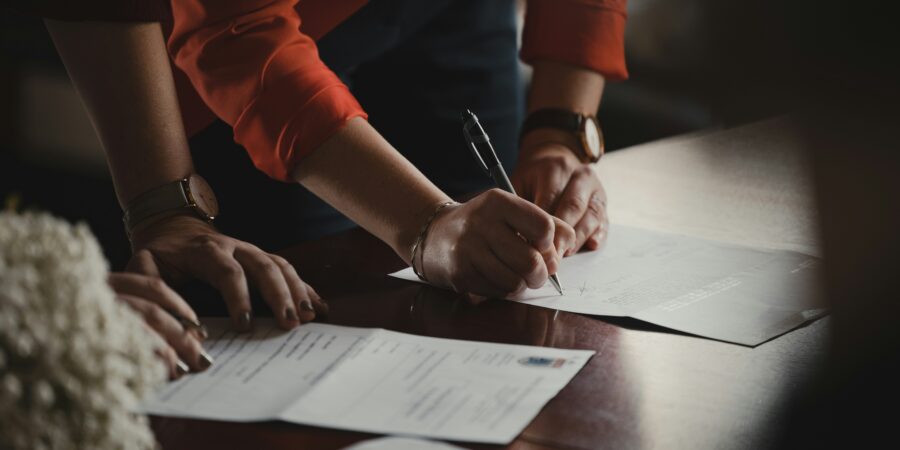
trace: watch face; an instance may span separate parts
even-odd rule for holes
[[[594,117],[589,117],[584,122],[584,143],[585,149],[589,154],[590,158],[594,161],[598,160],[603,155],[604,149],[604,144],[601,132]]]
[[[188,178],[188,185],[191,197],[197,208],[205,214],[211,219],[218,215],[218,205],[217,200],[213,193],[212,189],[204,179],[198,175],[194,174]]]

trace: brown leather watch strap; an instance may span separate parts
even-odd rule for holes
[[[553,108],[547,108],[534,111],[528,115],[522,127],[521,136],[523,136],[529,132],[541,128],[549,128],[558,129],[574,133],[578,133],[581,129],[582,123],[584,116],[569,110]]]
[[[218,213],[218,205],[212,190],[204,179],[195,173],[188,177],[159,186],[139,195],[129,203],[125,210],[123,220],[129,234],[140,224],[153,217],[160,217],[164,215],[182,214],[187,212],[211,222]]]
[[[520,140],[524,139],[527,134],[533,131],[544,129],[560,130],[574,137],[577,145],[566,145],[583,163],[592,163],[597,161],[603,152],[602,134],[594,117],[563,109],[555,108],[545,108],[531,112],[523,123]],[[597,139],[588,139],[589,134]]]
[[[127,230],[131,230],[139,223],[148,218],[166,211],[176,209],[189,207],[191,205],[184,185],[188,179],[182,179],[155,188],[141,194],[131,201],[126,208],[123,218]]]

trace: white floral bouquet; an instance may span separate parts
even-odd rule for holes
[[[148,329],[138,315],[117,299],[107,283],[108,267],[97,242],[84,224],[74,226],[45,214],[0,212],[0,449],[92,449],[157,448],[146,417],[136,412],[143,397],[165,380],[166,370],[154,354],[160,338]]]

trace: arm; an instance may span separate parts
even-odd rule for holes
[[[571,253],[584,246],[591,250],[599,248],[605,240],[608,221],[606,210],[606,195],[598,176],[590,164],[583,164],[570,149],[581,145],[571,133],[553,129],[537,129],[524,136],[520,144],[519,162],[512,177],[513,181],[524,197],[534,201],[536,205],[574,227],[576,234],[575,246]],[[536,61],[534,65],[534,70],[528,102],[528,112],[546,108],[560,108],[584,114],[594,114],[598,109],[604,85],[604,76],[591,70],[566,64],[547,61]]]
[[[169,66],[157,61],[168,61],[158,23],[67,22],[47,20],[46,25],[89,114],[107,155],[120,205],[124,208],[130,200],[142,192],[188,175],[194,171],[182,122]]]
[[[494,188],[459,206],[444,209],[432,223],[419,266],[432,282],[463,292],[491,296],[505,296],[529,287],[538,288],[557,270],[561,252],[574,246],[574,231],[564,223],[551,217],[526,200]],[[388,244],[407,262],[411,263],[411,248],[422,224],[438,204],[448,200],[446,196],[378,134],[365,120],[355,118],[303,161],[293,173],[296,180]]]
[[[235,128],[235,139],[247,149],[257,167],[274,178],[299,182],[390,245],[404,259],[411,263],[411,247],[423,222],[446,196],[395,150],[365,121],[365,113],[340,80],[319,60],[313,40],[301,32],[301,20],[294,8],[296,1],[250,0],[226,3],[209,0],[189,0],[173,3],[174,30],[169,40],[169,50],[214,112]],[[501,296],[525,287],[542,285],[558,263],[557,248],[567,247],[575,232],[525,200],[494,193],[445,211],[436,218],[423,249],[422,265],[433,281],[462,291]],[[516,231],[528,238],[530,244],[516,237]]]
[[[145,189],[189,173],[192,169],[183,132],[176,127],[166,126],[172,123],[167,114],[174,114],[180,123],[173,91],[155,79],[171,75],[156,65],[144,63],[159,57],[159,48],[145,39],[160,32],[157,24],[121,24],[90,22],[66,22],[46,20],[46,25],[90,115],[112,166],[117,195],[121,205]],[[168,345],[157,352],[169,365],[170,376],[176,378],[185,372],[184,360],[193,370],[203,370],[213,362],[203,351],[198,335],[181,332],[181,326],[162,309],[169,308],[195,320],[197,316],[183,300],[158,280],[133,274],[111,274],[109,281],[119,300],[126,303],[143,316],[150,327],[160,334]],[[121,99],[129,99],[130,107],[121,108]],[[134,55],[133,59],[122,57],[129,54]],[[128,157],[128,151],[134,152],[134,157]],[[141,170],[149,167],[157,170]]]
[[[159,23],[130,23],[64,22],[47,20],[46,24],[70,75],[82,98],[106,152],[120,203],[124,207],[136,196],[153,188],[185,177],[194,170],[180,114],[169,62]],[[127,270],[176,282],[191,278],[199,278],[214,286],[222,293],[236,328],[248,329],[251,319],[248,280],[256,284],[282,328],[290,328],[314,318],[316,312],[327,308],[315,291],[301,280],[290,264],[280,257],[266,253],[254,246],[220,234],[209,224],[187,213],[146,224],[135,229],[131,237],[135,253]]]
[[[533,65],[534,70],[528,102],[528,112],[546,108],[557,108],[585,114],[594,114],[598,110],[605,81],[627,79],[624,61],[624,27],[626,14],[624,0],[529,0],[528,5],[521,58]],[[591,166],[581,162],[570,149],[580,145],[572,134],[552,129],[537,129],[524,136],[521,142],[519,163],[512,177],[514,183],[523,195],[575,228],[577,248],[598,249],[605,239],[608,222],[605,192],[596,173]]]

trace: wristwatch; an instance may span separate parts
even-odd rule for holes
[[[603,135],[596,117],[592,115],[586,115],[563,109],[548,108],[537,110],[529,114],[523,125],[521,137],[536,129],[545,128],[559,129],[574,134],[580,144],[580,148],[571,150],[585,163],[592,163],[598,161],[605,151]]]
[[[218,213],[218,203],[209,184],[200,176],[196,174],[191,174],[186,178],[168,183],[141,194],[131,201],[125,209],[123,220],[129,235],[137,225],[146,220],[158,216],[162,217],[186,212],[191,213],[207,221],[212,221]]]

